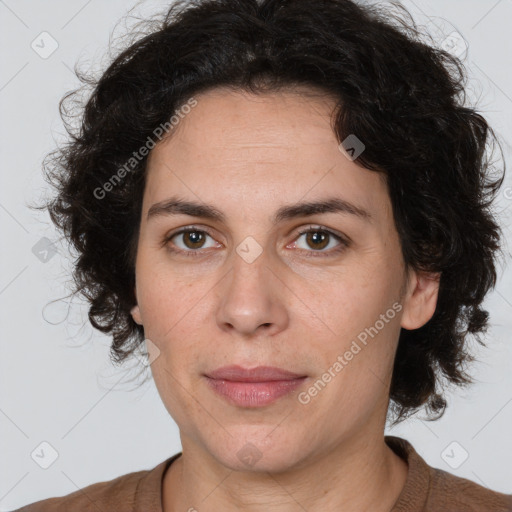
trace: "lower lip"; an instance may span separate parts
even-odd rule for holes
[[[242,382],[214,379],[207,377],[207,381],[210,387],[217,393],[225,398],[231,403],[238,406],[247,407],[261,407],[272,403],[290,393],[299,387],[304,381],[306,377],[289,380],[262,382]]]

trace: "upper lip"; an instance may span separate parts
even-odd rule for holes
[[[215,379],[227,380],[241,382],[261,382],[276,381],[291,380],[304,377],[306,375],[301,375],[281,368],[269,366],[261,366],[249,369],[236,365],[231,365],[219,368],[207,373],[206,376]]]

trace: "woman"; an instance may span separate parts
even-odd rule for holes
[[[420,42],[412,21],[346,0],[201,0],[174,4],[160,24],[116,58],[97,83],[85,107],[80,133],[48,163],[49,176],[59,193],[48,206],[53,220],[80,253],[75,267],[76,289],[88,298],[92,325],[113,337],[112,354],[117,363],[126,359],[145,341],[152,373],[163,403],[179,427],[183,450],[151,469],[95,484],[67,496],[40,501],[19,510],[254,511],[328,510],[363,511],[512,511],[512,497],[427,465],[406,439],[383,435],[387,412],[393,413],[395,425],[424,406],[434,417],[442,414],[447,403],[436,387],[442,377],[458,385],[469,384],[467,336],[484,332],[489,314],[480,305],[494,284],[501,232],[489,207],[504,178],[492,176],[485,148],[494,135],[484,118],[461,102],[464,72],[455,56]]]

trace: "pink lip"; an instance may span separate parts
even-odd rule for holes
[[[262,366],[251,369],[246,369],[235,365],[217,369],[205,375],[209,386],[216,392],[228,400],[232,404],[245,407],[258,407],[267,405],[288,394],[302,384],[307,377],[279,368]]]

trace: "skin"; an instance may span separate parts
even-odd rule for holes
[[[163,484],[163,511],[298,511],[303,510],[390,511],[405,483],[408,465],[383,442],[393,361],[401,328],[415,329],[429,321],[436,307],[439,277],[405,269],[385,181],[380,174],[363,168],[340,152],[329,118],[335,101],[311,89],[297,88],[258,95],[219,87],[197,96],[197,104],[149,155],[136,264],[136,305],[132,310],[132,318],[144,327],[150,353],[157,356],[150,367],[162,401],[180,429],[183,455],[166,472]],[[298,390],[267,406],[250,409],[230,404],[207,386],[203,373],[228,364],[277,366],[309,376]],[[306,390],[330,368],[364,329],[372,326],[396,302],[403,307],[308,404],[299,403],[298,393]],[[281,205],[324,198],[336,195],[370,212],[371,222],[346,213],[325,213],[273,223],[270,217]],[[226,215],[226,223],[184,215],[146,217],[151,205],[176,195],[184,199],[212,204]],[[332,252],[342,243],[331,236],[327,246],[297,233],[311,225],[342,234],[351,241],[341,252]],[[261,246],[262,253],[250,264],[235,250],[250,235]],[[202,246],[185,234],[164,242],[167,235],[190,225],[207,232]],[[236,456],[249,442],[256,447],[262,458],[250,467]],[[171,248],[200,252],[198,257],[172,252]]]

